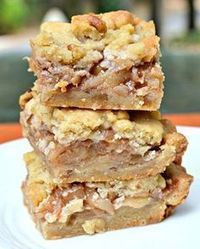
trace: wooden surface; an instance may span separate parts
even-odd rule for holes
[[[170,120],[176,125],[193,126],[200,127],[200,113],[196,113],[198,114],[172,114],[164,115],[164,118],[166,118]],[[11,124],[0,124],[0,143],[1,143],[19,138],[23,137],[22,136],[21,128],[19,124],[15,123]]]

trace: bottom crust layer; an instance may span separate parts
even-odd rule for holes
[[[94,216],[88,213],[87,217],[85,212],[84,215],[85,216],[78,214],[75,221],[69,225],[58,223],[51,223],[51,224],[46,221],[42,220],[37,220],[36,222],[37,226],[43,235],[45,239],[58,239],[66,237],[70,237],[79,235],[90,234],[98,233],[108,231],[117,230],[130,227],[147,225],[150,224],[157,223],[163,220],[166,216],[167,207],[164,202],[160,201],[155,201],[155,202],[143,208],[136,209],[131,207],[123,207],[116,211],[115,215],[110,216],[106,214],[99,216]]]

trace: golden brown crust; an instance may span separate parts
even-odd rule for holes
[[[87,14],[85,15],[79,15],[72,17],[71,26],[73,34],[80,40],[89,37],[95,40],[98,40],[102,38],[106,32],[107,31],[107,27],[105,22],[99,18],[99,16],[95,14]]]
[[[108,29],[118,29],[125,25],[129,24],[133,25],[133,26],[138,24],[138,23],[142,21],[139,18],[135,17],[134,16],[134,15],[127,11],[122,10],[116,11],[115,11],[102,14],[101,15],[102,20],[105,22]]]
[[[71,24],[65,23],[46,23],[41,25],[41,32],[36,39],[32,39],[31,43],[34,50],[34,55],[38,54],[39,55],[44,56],[48,59],[70,63],[74,62],[85,56],[90,50],[100,50],[104,49],[108,46],[109,48],[114,49],[122,47],[126,44],[128,49],[127,52],[136,52],[135,55],[137,54],[137,59],[142,58],[147,61],[150,61],[158,53],[159,39],[155,35],[155,27],[153,22],[146,22],[134,16],[130,13],[126,11],[117,11],[97,15],[93,13],[83,15],[73,16]],[[74,56],[72,52],[71,53],[67,46],[72,44],[80,48],[79,53]],[[130,37],[134,34],[140,36],[139,41],[135,41]],[[89,38],[92,40],[82,43],[83,39],[87,39]],[[143,53],[137,53],[138,49],[140,50],[142,46]],[[119,39],[121,34],[123,34],[123,39]],[[117,47],[115,45],[118,38]]]
[[[105,225],[100,230],[100,232],[103,232],[116,230],[138,226],[142,226],[156,223],[160,222],[164,219],[166,206],[161,202],[158,201],[147,208],[141,209],[136,209],[125,207],[118,211],[116,215],[111,218],[107,216],[108,220],[107,221],[105,216],[106,223],[104,220]],[[48,224],[41,220],[37,220],[37,227],[41,232],[45,239],[59,239],[65,237],[71,237],[80,235],[84,235],[89,234],[82,228],[81,221],[73,224],[73,228],[65,225],[56,224],[56,223],[52,224]],[[82,221],[84,224],[84,219]]]
[[[176,165],[174,168],[174,165],[170,165],[164,173],[164,179],[165,177],[167,183],[167,187],[165,191],[164,190],[167,205],[170,206],[175,207],[178,205],[179,205],[184,202],[189,192],[189,188],[193,180],[193,177],[187,173],[185,168],[179,165]],[[177,199],[179,200],[177,204]]]
[[[38,93],[41,93],[41,102],[46,105],[52,107],[77,107],[81,109],[104,110],[130,110],[151,111],[155,111],[159,109],[163,95],[163,91],[162,88],[155,90],[149,90],[149,95],[154,96],[152,100],[145,100],[149,97],[137,96],[133,97],[133,95],[125,96],[127,92],[120,94],[112,94],[114,95],[109,97],[105,94],[101,95],[102,94],[92,94],[84,92],[79,92],[80,98],[77,94],[78,90],[72,91],[66,91],[66,82],[60,82],[65,86],[55,90],[46,91],[38,91]]]
[[[182,160],[182,157],[187,148],[188,143],[187,140],[184,135],[181,134],[176,132],[174,132],[170,133],[166,134],[166,135],[165,139],[167,140],[169,145],[175,145],[176,147],[177,155],[176,153],[176,158],[174,162],[178,164],[181,164]]]
[[[23,110],[28,102],[33,98],[33,93],[31,89],[30,91],[26,91],[25,93],[20,96],[19,101],[20,108]]]
[[[139,23],[139,19],[134,18],[134,17],[130,12],[126,11],[117,11],[115,12],[111,12],[103,14],[99,14],[99,15],[92,13],[83,15],[79,15],[72,17],[71,26],[72,24],[72,31],[78,39],[82,39],[86,37],[90,37],[97,40],[101,38],[107,31],[107,29],[111,29],[113,30],[121,28],[123,26],[128,24],[135,25]]]

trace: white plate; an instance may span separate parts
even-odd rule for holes
[[[163,222],[158,224],[142,227],[138,227],[100,234],[93,236],[82,236],[66,239],[50,241],[45,241],[35,227],[26,209],[23,205],[22,196],[20,189],[21,183],[26,174],[22,156],[24,152],[31,150],[31,147],[25,139],[18,140],[0,145],[0,165],[1,169],[0,180],[0,249],[59,249],[72,248],[76,249],[80,248],[95,249],[104,247],[112,249],[131,249],[135,248],[156,249],[166,249],[173,248],[177,249],[200,248],[200,237],[199,233],[200,215],[200,162],[199,158],[200,150],[200,128],[179,127],[179,131],[186,135],[189,141],[189,146],[185,156],[183,165],[187,165],[187,169],[195,178],[189,196],[185,204],[178,208],[174,215],[167,219]]]

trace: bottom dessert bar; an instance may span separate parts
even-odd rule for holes
[[[98,182],[100,183],[90,182],[79,183],[77,182],[58,186],[55,180],[50,175],[34,152],[29,152],[24,156],[28,172],[28,175],[22,186],[24,197],[24,201],[38,228],[46,239],[55,239],[74,236],[84,234],[90,234],[129,227],[143,225],[160,222],[170,214],[177,205],[181,204],[188,194],[190,185],[192,181],[192,177],[186,173],[183,167],[173,164],[167,167],[166,171],[162,174],[141,179],[134,179],[126,181]]]

